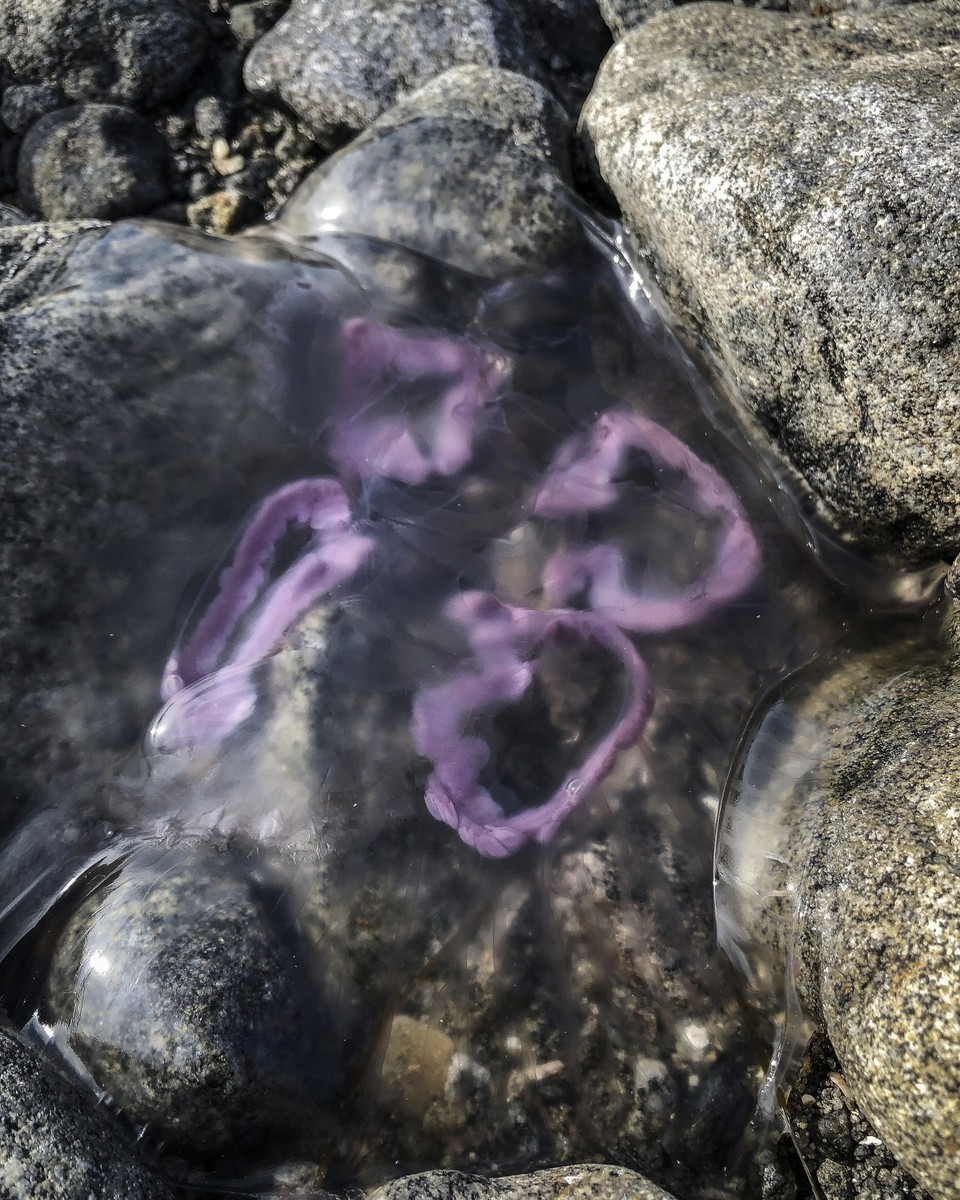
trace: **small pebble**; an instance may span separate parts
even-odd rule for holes
[[[191,203],[187,208],[187,218],[190,225],[204,232],[219,235],[224,235],[236,232],[256,215],[256,207],[250,199],[242,194],[224,190],[215,192]]]
[[[224,139],[229,130],[230,120],[230,112],[228,107],[218,96],[208,95],[197,101],[194,111],[194,124],[197,135],[205,142],[212,142],[216,139]]]

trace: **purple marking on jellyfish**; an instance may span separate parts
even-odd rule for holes
[[[334,426],[329,452],[344,476],[366,479],[384,476],[417,486],[433,475],[450,475],[462,469],[470,459],[476,438],[486,424],[487,415],[508,376],[508,365],[503,356],[486,347],[460,339],[416,335],[356,316],[344,322],[340,335],[344,353],[344,401],[350,410],[341,414]],[[417,439],[410,416],[404,413],[378,414],[378,391],[398,380],[415,380],[431,376],[450,377],[451,382],[442,390],[432,412],[417,422],[422,438]]]
[[[251,672],[256,663],[275,651],[289,628],[318,601],[354,575],[373,551],[374,541],[351,526],[348,500],[341,486],[331,479],[306,479],[286,486],[263,502],[239,542],[231,564],[219,577],[219,590],[184,649],[170,655],[160,688],[165,699],[173,701],[161,715],[167,746],[193,746],[221,740],[252,713],[256,698]],[[290,526],[313,530],[312,537],[295,562],[262,592],[278,544]],[[236,646],[228,646],[244,618],[257,606]]]
[[[432,816],[453,827],[464,842],[486,857],[508,857],[529,841],[548,843],[564,820],[611,769],[619,752],[640,735],[652,709],[653,695],[647,668],[630,641],[613,625],[594,614],[569,610],[537,611],[503,605],[488,593],[471,592],[459,596],[446,607],[447,614],[465,627],[474,654],[470,667],[442,684],[424,689],[415,697],[412,721],[413,741],[418,752],[433,763],[424,798]],[[533,681],[537,652],[551,637],[565,631],[581,640],[597,642],[619,659],[627,681],[627,696],[615,725],[544,803],[507,816],[478,779],[490,757],[490,747],[482,738],[464,733],[472,719],[520,699]]]
[[[671,594],[634,590],[626,584],[626,563],[621,551],[609,542],[555,552],[545,564],[542,580],[549,601],[561,605],[586,589],[591,609],[608,617],[621,627],[634,632],[661,632],[691,624],[719,605],[730,602],[745,591],[757,576],[761,557],[759,545],[740,502],[727,482],[680,440],[652,420],[630,412],[616,411],[604,414],[587,434],[577,435],[562,446],[534,498],[533,511],[540,517],[559,519],[611,508],[623,490],[615,477],[629,448],[645,450],[656,463],[683,474],[693,486],[694,511],[721,524],[712,566],[694,583]]]

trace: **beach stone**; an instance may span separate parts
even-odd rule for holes
[[[0,1026],[0,1103],[4,1118],[0,1122],[0,1193],[9,1200],[122,1200],[172,1200],[173,1194],[145,1163],[140,1161],[104,1108],[48,1064],[34,1048],[25,1044],[12,1030]]]
[[[960,382],[960,208],[954,132],[960,121],[960,9],[953,0],[836,14],[827,21],[718,4],[693,4],[653,18],[619,42],[605,61],[582,116],[582,127],[650,270],[691,341],[700,341],[747,415],[753,434],[782,456],[820,504],[821,514],[839,533],[909,563],[953,558],[960,543],[960,503],[955,483],[960,457],[960,409],[954,399]]]
[[[426,1172],[396,1180],[369,1194],[369,1200],[462,1200],[561,1200],[575,1196],[580,1200],[672,1200],[671,1195],[635,1172],[624,1168],[599,1165],[576,1165],[545,1170],[529,1174],[490,1179],[457,1171],[445,1170]]]
[[[568,255],[579,239],[579,226],[566,200],[564,180],[570,175],[563,113],[555,99],[540,85],[509,71],[476,66],[452,69],[387,111],[366,133],[321,166],[298,189],[281,216],[280,227],[296,237],[308,237],[327,227],[371,235],[415,249],[471,271],[494,276],[557,261]]]
[[[746,755],[734,772],[736,804],[721,817],[717,898],[721,939],[755,985],[765,977],[764,955],[782,977],[788,953],[793,963],[788,981],[807,1012],[824,1027],[840,1061],[845,1088],[897,1160],[933,1197],[954,1200],[960,1171],[960,831],[956,798],[960,784],[960,748],[956,736],[956,712],[960,697],[960,659],[955,642],[945,651],[908,635],[884,645],[849,646],[798,675],[755,724]]]
[[[188,0],[8,0],[0,10],[0,58],[20,82],[56,85],[72,100],[109,100],[149,109],[177,97],[190,81],[203,56],[207,41],[206,28],[199,9]]]
[[[278,95],[308,124],[322,145],[330,149],[366,128],[391,105],[447,69],[458,65],[479,64],[529,72],[535,69],[525,51],[521,30],[512,5],[503,0],[438,0],[426,7],[417,0],[296,0],[288,13],[257,43],[245,62],[244,78],[249,91]]]
[[[669,11],[691,0],[597,0],[601,12],[610,29],[617,38],[622,37],[658,13]],[[890,3],[909,3],[913,0],[748,0],[748,6],[792,13],[804,13],[812,16],[823,17],[845,9],[874,9]]]
[[[169,169],[167,145],[160,133],[148,122],[129,109],[111,105],[88,104],[58,110],[36,121],[25,138],[19,157],[18,178],[23,200],[49,220],[64,220],[87,217],[113,219],[139,214],[159,206],[167,198]]]
[[[47,998],[51,1014],[67,1028],[70,1045],[129,1122],[145,1125],[160,1143],[195,1162],[214,1161],[225,1151],[247,1158],[266,1148],[274,1158],[284,1147],[309,1146],[325,1126],[321,1108],[338,1091],[346,1036],[341,1010],[331,1002],[329,986],[291,926],[285,927],[280,891],[231,856],[195,846],[169,850],[150,847],[134,853],[111,884],[82,904],[67,924],[52,959]]]
[[[59,88],[48,85],[15,85],[5,88],[0,103],[0,118],[11,132],[21,134],[38,118],[64,105],[63,95]]]

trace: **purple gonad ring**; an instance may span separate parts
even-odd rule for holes
[[[345,322],[340,335],[345,355],[344,401],[348,409],[335,421],[330,446],[331,457],[345,478],[389,478],[417,486],[433,475],[448,476],[460,471],[470,460],[478,434],[485,428],[509,374],[509,361],[491,348],[462,339],[419,336],[357,316]],[[419,419],[406,412],[382,412],[383,400],[397,381],[420,380],[434,376],[439,380],[437,399]]]
[[[217,592],[186,642],[172,652],[162,676],[161,695],[170,702],[190,688],[180,707],[191,710],[189,743],[223,737],[250,714],[256,699],[250,669],[277,649],[287,631],[317,602],[356,574],[373,550],[373,540],[353,527],[348,497],[339,483],[327,477],[294,481],[275,492],[260,505],[238,543],[231,562],[219,575]],[[309,532],[309,540],[294,562],[270,584],[269,577],[279,544],[291,528]],[[161,714],[168,730],[172,728],[172,713]]]
[[[411,723],[416,750],[433,764],[424,799],[431,814],[456,830],[463,842],[487,857],[508,857],[529,841],[548,843],[562,823],[612,767],[619,752],[641,734],[652,708],[653,694],[647,669],[631,642],[615,626],[594,614],[569,610],[537,611],[503,605],[488,593],[474,592],[461,594],[447,605],[447,615],[465,627],[474,654],[469,667],[441,684],[424,689],[415,698]],[[476,718],[519,700],[533,682],[538,652],[553,636],[568,634],[583,642],[593,642],[616,657],[624,671],[625,694],[619,715],[611,728],[546,801],[507,816],[479,779],[492,754],[489,744],[467,730]]]
[[[686,626],[742,594],[756,578],[760,563],[760,548],[744,510],[730,486],[680,440],[654,421],[633,412],[617,410],[602,415],[589,432],[571,438],[560,448],[533,500],[533,513],[546,519],[560,519],[612,509],[624,486],[615,479],[630,449],[643,450],[656,464],[685,476],[692,488],[692,509],[719,526],[712,565],[691,585],[671,592],[630,588],[626,583],[626,564],[621,550],[611,543],[596,543],[552,554],[543,568],[543,583],[547,600],[555,604],[569,603],[574,596],[586,592],[590,609],[632,632],[655,633]]]

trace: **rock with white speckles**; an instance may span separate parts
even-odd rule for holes
[[[172,1193],[145,1163],[140,1162],[106,1111],[49,1065],[37,1051],[20,1040],[11,1030],[0,1027],[0,1172],[0,1194],[7,1200],[131,1200],[172,1200]]]
[[[428,1172],[400,1179],[374,1192],[368,1200],[459,1200],[559,1200],[576,1196],[578,1200],[672,1200],[671,1195],[635,1172],[623,1168],[598,1165],[579,1165],[541,1171],[527,1175],[517,1175],[493,1180],[449,1170]]]
[[[581,240],[580,228],[568,201],[565,180],[570,178],[565,117],[556,100],[540,85],[512,72],[476,66],[451,69],[383,114],[365,134],[321,166],[299,189],[282,215],[279,226],[301,238],[330,228],[376,236],[420,251],[457,266],[485,275],[509,274],[566,260]]]
[[[536,69],[528,56],[514,7],[503,0],[444,0],[425,5],[416,0],[296,0],[288,14],[253,47],[243,73],[250,91],[279,95],[310,127],[323,145],[336,145],[369,126],[388,107],[449,68],[470,63],[531,72]]]
[[[844,1085],[903,1167],[937,1200],[956,1200],[960,1175],[960,867],[960,751],[956,715],[960,701],[960,643],[954,630],[946,647],[924,644],[912,635],[879,650],[875,643],[846,649],[797,675],[757,720],[736,767],[719,826],[717,899],[721,942],[757,991],[782,1006],[785,965],[790,957],[790,981],[807,1011],[826,1028],[841,1063]]]
[[[705,342],[755,432],[791,464],[835,530],[904,562],[952,559],[960,544],[960,221],[960,175],[955,150],[960,123],[960,6],[953,0],[836,14],[825,20],[718,4],[694,4],[654,17],[623,39],[606,59],[581,119],[603,173],[670,304],[692,338]]]

